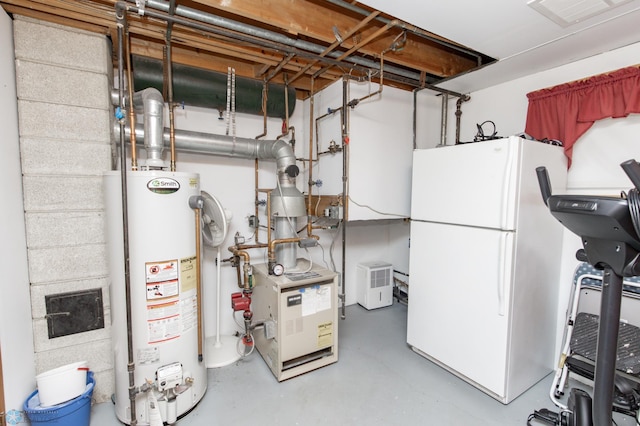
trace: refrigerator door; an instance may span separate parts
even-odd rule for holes
[[[510,305],[515,233],[495,230],[426,222],[411,221],[411,234],[410,271],[411,283],[408,311],[408,344],[459,376],[504,402],[508,361]]]
[[[413,165],[411,218],[417,220],[466,225],[506,230],[515,230],[518,188],[519,156],[523,140],[516,137],[460,145],[414,151]]]

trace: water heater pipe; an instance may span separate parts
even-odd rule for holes
[[[133,107],[137,113],[144,113],[143,135],[144,133],[144,144],[147,155],[146,165],[151,168],[161,168],[166,166],[163,160],[163,118],[164,100],[159,90],[152,88],[148,88],[134,93],[133,98]],[[138,139],[137,134],[134,138]]]

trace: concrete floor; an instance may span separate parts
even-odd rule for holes
[[[274,377],[257,351],[232,365],[208,371],[208,388],[204,397],[194,409],[178,421],[178,426],[255,425],[263,426],[366,425],[410,425],[495,426],[526,425],[528,415],[535,409],[548,408],[557,412],[547,396],[553,375],[548,376],[508,405],[504,405],[415,353],[406,345],[406,305],[396,303],[392,306],[371,311],[356,305],[346,307],[346,320],[341,320],[339,326],[339,362],[280,383]],[[119,425],[112,403],[105,403],[92,406],[91,426]],[[616,417],[617,426],[636,425],[634,418]]]

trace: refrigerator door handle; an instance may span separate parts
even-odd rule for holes
[[[511,271],[512,243],[513,233],[509,232],[503,232],[500,237],[499,251],[498,256],[499,260],[498,265],[497,300],[498,304],[498,316],[504,316],[507,309],[506,305],[507,303],[507,298],[505,294],[506,290],[506,286],[510,281]]]
[[[515,154],[517,150],[512,146],[512,143],[506,143],[505,145],[507,161],[504,170],[501,203],[502,201],[501,210],[501,229],[506,230],[514,228],[509,222],[510,216],[510,209],[515,201],[511,199],[512,190],[511,189],[513,178],[514,158],[512,158]],[[512,142],[510,138],[508,142]]]

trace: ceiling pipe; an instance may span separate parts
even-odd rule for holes
[[[434,36],[427,32],[415,26],[399,20],[398,19],[392,20],[382,17],[377,17],[376,20],[386,25],[392,24],[394,26],[410,32],[420,37],[449,48],[463,53],[476,58],[476,61],[478,66],[482,65],[482,56],[475,52]],[[343,0],[326,0],[328,2],[338,6],[352,11],[362,15],[367,15],[371,12]]]
[[[206,13],[196,9],[178,5],[174,11],[175,15],[243,34],[289,46],[316,54],[321,54],[325,51],[326,47],[299,39],[294,39],[282,34]],[[420,81],[420,74],[399,67],[387,66],[387,72],[416,81]],[[360,57],[349,57],[344,61],[371,69],[377,69],[378,65],[375,61]],[[170,9],[169,2],[158,0],[145,0],[146,7],[168,13]],[[327,57],[336,58],[344,54],[341,50],[327,53]],[[140,13],[152,16],[149,10],[136,7],[130,7],[131,10],[136,10]],[[238,38],[238,34],[228,33],[224,35],[234,38]],[[188,21],[179,23],[182,25],[192,26]],[[177,22],[172,16],[163,18]],[[136,4],[136,0],[127,0]],[[300,52],[288,52],[300,55]],[[391,75],[385,78],[392,79]]]

